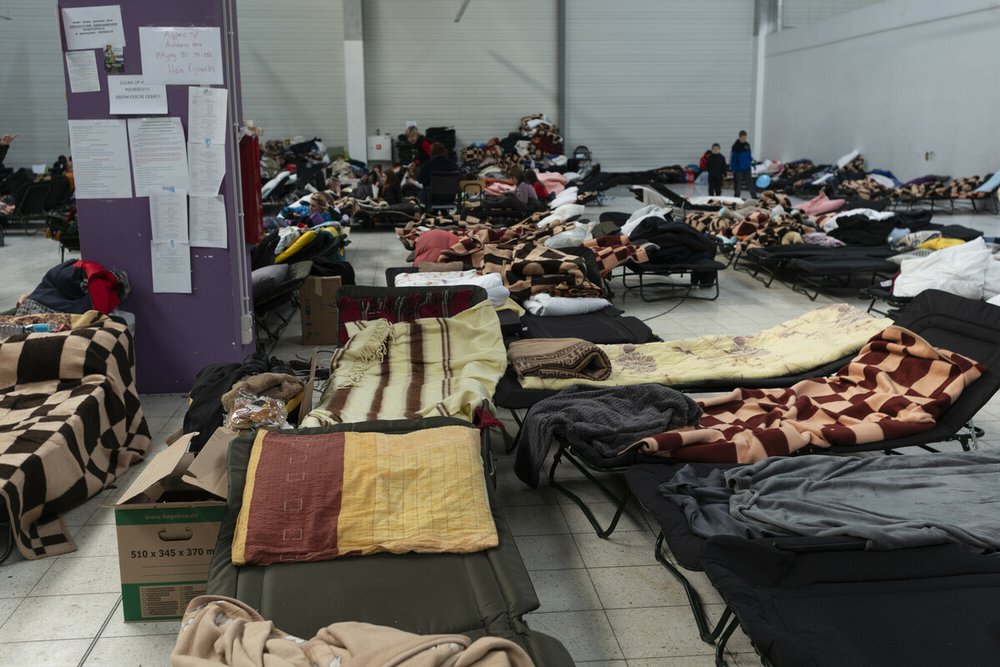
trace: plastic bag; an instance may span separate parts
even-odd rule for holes
[[[238,430],[275,429],[290,428],[287,419],[287,413],[284,401],[270,397],[254,395],[247,392],[241,392],[233,404],[233,408],[227,416],[226,423],[227,427]]]

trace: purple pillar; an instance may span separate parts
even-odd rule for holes
[[[210,363],[240,361],[255,350],[247,310],[250,302],[249,267],[243,237],[236,135],[227,136],[227,172],[220,191],[226,202],[228,225],[228,249],[192,248],[192,294],[154,294],[152,290],[150,248],[151,228],[148,198],[78,201],[82,258],[128,272],[133,292],[121,307],[136,314],[136,351],[138,387],[144,393],[187,392],[199,370]],[[142,74],[138,27],[220,27],[224,49],[233,56],[223,60],[230,99],[229,123],[242,122],[235,0],[58,0],[59,9],[117,4],[121,6],[126,45],[124,74]],[[106,75],[98,52],[101,92],[72,94],[66,80],[68,115],[69,120],[120,118],[110,115]],[[188,86],[167,85],[168,116],[180,117],[187,133]]]

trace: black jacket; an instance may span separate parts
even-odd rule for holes
[[[724,176],[727,169],[725,157],[720,153],[713,153],[708,156],[706,168],[710,176],[714,177],[719,176],[719,177]]]
[[[0,145],[0,166],[2,166],[4,160],[9,149],[9,145]]]
[[[421,164],[419,174],[419,181],[426,187],[429,183],[431,174],[439,172],[459,172],[457,163],[452,159],[445,157],[435,157]]]

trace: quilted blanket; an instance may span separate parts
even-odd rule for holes
[[[312,561],[382,552],[469,553],[498,546],[498,537],[488,501],[478,430],[462,426],[447,426],[401,434],[346,432],[306,435],[259,432],[252,447],[243,498],[233,538],[232,561],[235,565]]]
[[[769,378],[795,374],[833,362],[860,349],[868,339],[891,324],[888,318],[876,318],[848,304],[830,304],[773,327],[748,336],[704,336],[659,343],[632,345],[600,345],[611,361],[612,373],[605,381],[569,380],[552,378],[524,377],[521,383],[525,389],[561,389],[580,382],[601,386],[614,386],[655,382],[673,385],[690,384],[712,380]]]
[[[0,342],[0,499],[8,512],[18,549],[25,558],[32,559],[75,551],[76,547],[59,516],[112,484],[132,464],[142,459],[151,441],[134,382],[134,355],[131,336],[125,324],[110,320],[94,326],[61,333],[28,335]]]
[[[634,444],[642,453],[695,461],[753,463],[771,456],[785,456],[808,446],[824,447],[872,443],[933,429],[937,419],[984,370],[978,363],[960,355],[933,347],[913,332],[893,325],[872,338],[853,360],[832,377],[805,380],[787,389],[739,390],[701,402],[704,412],[697,426],[668,431],[642,439]]]
[[[315,426],[380,419],[405,419],[432,416],[453,416],[471,421],[477,408],[489,405],[497,384],[506,367],[506,357],[497,315],[489,301],[483,301],[449,318],[423,318],[394,324],[385,319],[348,323],[347,330],[351,337],[332,357],[330,379],[316,408],[304,418],[302,426]]]

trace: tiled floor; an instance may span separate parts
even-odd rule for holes
[[[645,512],[632,506],[618,529],[607,541],[597,538],[578,509],[547,487],[532,491],[513,476],[511,459],[503,458],[500,465],[499,492],[508,520],[541,602],[540,609],[526,617],[531,626],[560,638],[579,664],[606,667],[710,667],[712,648],[698,639],[682,589],[652,557],[656,527]],[[125,667],[165,665],[177,631],[174,623],[126,624],[122,621],[113,514],[107,509],[142,464],[132,469],[115,489],[106,491],[64,517],[78,541],[78,552],[40,561],[24,561],[18,553],[0,567],[0,667],[34,665],[108,665]],[[666,339],[710,333],[743,333],[775,324],[831,300],[821,297],[814,303],[778,284],[768,290],[745,275],[728,270],[722,276],[722,296],[717,302],[661,302],[647,305],[631,295],[619,296],[617,303],[633,315],[646,319],[673,310],[648,322],[655,332]],[[43,238],[10,234],[0,252],[0,304],[6,304],[33,287],[45,268],[58,262],[58,245]],[[354,232],[349,254],[360,284],[384,284],[384,268],[402,264],[405,253],[391,232]],[[184,399],[180,396],[144,396],[143,403],[154,439],[154,452],[163,449],[165,437],[180,427]],[[984,408],[977,423],[987,431],[985,446],[1000,445],[1000,398]],[[730,663],[742,666],[760,664],[745,637],[730,640]],[[611,506],[567,470],[567,484],[588,500],[596,501],[600,519],[610,518]],[[947,221],[974,226],[994,235],[1000,227],[1000,217],[983,215],[947,217]],[[294,319],[274,354],[286,358],[306,353],[297,343],[298,327]],[[723,611],[720,599],[703,575],[689,575],[716,617]],[[615,199],[604,210],[634,210],[638,205],[625,190],[617,190]]]

